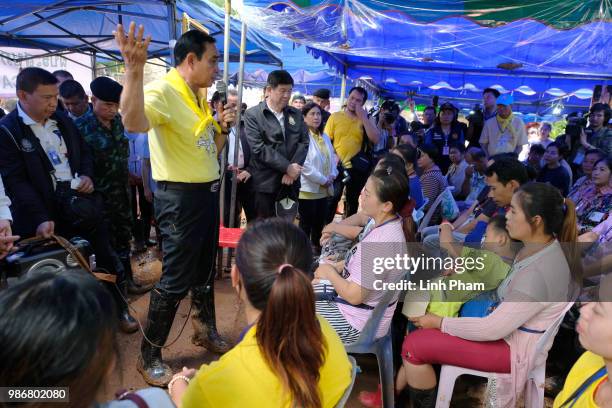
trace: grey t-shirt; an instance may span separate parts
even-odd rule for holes
[[[175,408],[174,404],[170,398],[167,392],[162,389],[153,387],[149,388],[146,388],[135,391],[134,393],[140,396],[147,404],[149,408]],[[124,399],[125,400],[114,400],[95,405],[95,408],[137,408],[137,405],[133,401]]]

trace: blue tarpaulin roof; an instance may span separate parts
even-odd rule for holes
[[[181,20],[183,11],[206,27],[217,40],[219,49],[223,48],[224,11],[201,0],[180,0],[176,1],[150,0],[69,0],[59,1],[21,0],[17,2],[1,2],[0,7],[0,46],[43,49],[52,52],[67,50],[72,50],[89,52],[96,51],[101,59],[119,59],[117,46],[112,38],[112,32],[121,20],[126,26],[132,21],[145,26],[145,33],[152,35],[153,40],[150,49],[150,55],[163,57],[169,55],[169,46],[171,27],[171,11],[175,4],[176,19]],[[247,36],[247,61],[265,64],[280,65],[279,48],[252,29]],[[232,18],[230,55],[232,61],[239,61],[240,22]],[[180,20],[177,24],[180,31]]]
[[[583,96],[596,85],[612,84],[612,26],[608,1],[572,2],[573,12],[553,1],[541,1],[536,8],[533,2],[516,0],[507,2],[448,0],[415,4],[406,2],[378,0],[317,0],[287,1],[243,0],[241,15],[251,27],[264,28],[269,32],[308,46],[312,53],[339,72],[344,72],[352,79],[366,79],[378,88],[380,93],[394,96],[409,91],[441,87],[458,95],[471,89],[482,89],[495,85],[515,94],[515,99],[549,100],[549,91],[559,97],[573,98],[588,105],[588,99],[576,98],[575,94]],[[511,16],[507,21],[501,20],[505,14]],[[490,16],[489,20],[478,19],[483,16]]]

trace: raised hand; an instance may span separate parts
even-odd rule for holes
[[[140,25],[137,34],[135,34],[136,23],[130,22],[129,29],[126,37],[123,26],[121,24],[117,25],[117,29],[114,33],[115,39],[118,45],[125,64],[126,70],[133,69],[143,69],[148,57],[148,47],[151,41],[151,36],[149,35],[143,41],[144,31],[144,26]]]

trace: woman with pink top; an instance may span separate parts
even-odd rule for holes
[[[544,183],[528,183],[520,188],[513,196],[510,210],[506,215],[508,232],[512,238],[522,241],[524,245],[515,258],[512,269],[497,291],[500,303],[490,315],[480,318],[442,318],[431,313],[412,321],[419,329],[406,336],[402,349],[403,364],[398,373],[396,387],[398,392],[407,387],[414,408],[435,406],[437,378],[432,365],[452,365],[481,371],[510,374],[493,380],[493,392],[489,395],[492,406],[515,407],[525,386],[528,374],[536,361],[545,358],[551,344],[544,348],[546,354],[535,356],[536,343],[542,335],[564,312],[573,291],[573,280],[570,271],[580,271],[579,259],[569,247],[561,247],[561,243],[576,242],[577,231],[574,203],[568,199],[564,200],[556,188]]]

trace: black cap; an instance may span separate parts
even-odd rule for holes
[[[317,90],[312,95],[322,99],[330,99],[330,91],[331,90],[322,88]]]
[[[108,77],[99,77],[91,82],[90,87],[92,94],[97,98],[101,100],[106,102],[110,102],[119,103],[121,93],[123,88],[121,84],[112,79]]]
[[[440,111],[445,110],[450,110],[455,111],[457,110],[455,106],[451,103],[450,102],[446,102],[442,104],[439,109]]]

